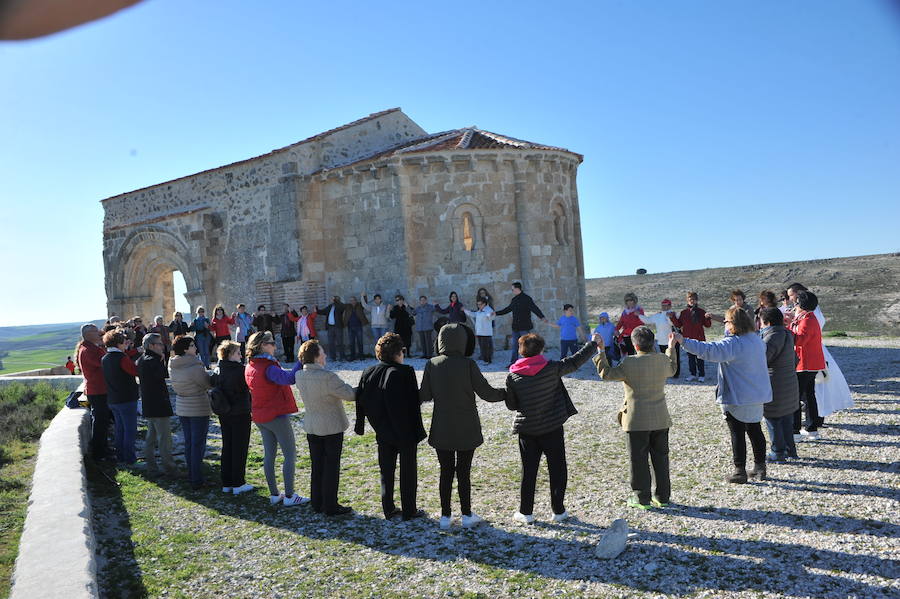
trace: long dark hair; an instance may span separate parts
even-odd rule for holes
[[[453,300],[453,296],[456,296],[456,300],[454,300],[458,303],[459,301],[459,297],[457,292],[453,291],[451,291],[449,295],[448,299],[452,304]]]

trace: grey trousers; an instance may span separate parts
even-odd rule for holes
[[[270,495],[275,496],[280,495],[275,474],[275,459],[278,445],[280,446],[284,458],[282,472],[284,481],[285,497],[291,497],[294,493],[294,484],[296,453],[295,437],[289,416],[280,416],[268,422],[262,423],[256,423],[261,434],[264,450],[264,471]]]
[[[156,454],[158,448],[162,468],[167,472],[174,472],[176,468],[172,455],[172,446],[171,423],[170,417],[153,417],[147,419],[147,429],[143,455],[148,471],[152,472],[158,470]]]

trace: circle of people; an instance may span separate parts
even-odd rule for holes
[[[115,461],[127,467],[136,463],[138,400],[147,425],[143,454],[147,475],[180,477],[172,456],[171,416],[178,415],[183,433],[186,477],[195,490],[212,485],[204,477],[203,464],[211,415],[218,415],[221,433],[221,491],[235,496],[255,489],[245,478],[252,422],[260,430],[264,454],[263,467],[271,505],[310,505],[314,512],[336,517],[353,511],[339,502],[340,461],[345,431],[350,425],[343,402],[355,402],[355,434],[364,435],[366,421],[374,429],[384,518],[408,520],[426,516],[417,506],[417,444],[427,437],[439,460],[440,528],[452,526],[451,491],[456,479],[462,527],[473,527],[483,521],[471,508],[471,466],[475,450],[484,442],[475,398],[504,404],[515,413],[512,430],[517,434],[521,461],[520,503],[513,520],[531,525],[537,474],[542,456],[546,456],[553,521],[567,520],[564,422],[578,413],[561,379],[592,358],[601,379],[623,381],[624,399],[617,415],[629,451],[631,492],[625,503],[639,509],[665,508],[670,500],[668,431],[672,423],[666,404],[666,379],[680,377],[680,348],[688,352],[689,380],[705,381],[705,361],[718,364],[716,395],[730,434],[734,469],[725,479],[732,484],[765,479],[767,464],[799,459],[796,442],[817,439],[825,415],[852,404],[844,378],[821,342],[824,319],[814,294],[796,282],[783,292],[779,303],[771,291],[762,291],[757,308],[748,307],[743,291],[732,292],[733,305],[720,316],[703,310],[696,292],[686,294],[686,307],[677,314],[665,298],[658,313],[647,316],[633,293],[626,294],[623,312],[615,325],[604,311],[589,340],[579,347],[581,326],[570,303],[554,326],[560,328],[560,360],[546,358],[544,338],[533,332],[532,315],[548,320],[516,281],[509,306],[495,311],[485,288],[478,291],[475,311],[465,309],[454,291],[446,308],[422,298],[412,311],[398,293],[391,307],[377,295],[343,304],[336,295],[325,311],[329,351],[319,341],[313,321],[321,310],[285,306],[279,320],[286,361],[293,361],[293,341],[300,340],[297,363],[288,370],[279,363],[272,316],[261,308],[251,317],[242,303],[231,317],[218,305],[210,322],[201,306],[189,325],[178,314],[166,328],[158,316],[153,328],[144,330],[138,317],[124,323],[113,316],[103,330],[86,323],[76,352],[92,417],[90,456],[97,461]],[[483,362],[491,363],[494,316],[512,313],[512,353],[504,388],[492,388],[472,357],[477,342]],[[371,323],[377,364],[364,370],[355,388],[327,368],[328,355],[345,357],[340,330],[350,331],[350,359],[363,358],[360,327]],[[296,439],[289,415],[299,412],[292,386],[305,406],[303,420],[311,459],[309,499],[295,489]],[[420,319],[429,329],[416,327],[425,364],[421,385],[408,363],[413,324]],[[825,374],[842,388],[829,390],[829,408],[819,413],[815,380]],[[724,322],[725,338],[706,342],[704,330],[714,321]],[[430,431],[425,431],[420,408],[423,402],[434,402]],[[397,508],[394,490],[398,462],[401,508]],[[111,420],[114,428],[114,455],[106,442]],[[275,467],[279,448],[283,458],[280,487]],[[748,471],[746,437],[750,439],[754,464]],[[770,438],[769,453],[760,423],[765,419]],[[214,372],[209,372],[211,348],[219,360]],[[175,393],[174,413],[167,385],[167,378]],[[231,340],[229,324],[238,327],[237,341]],[[394,320],[394,332],[386,331],[387,319]],[[447,315],[432,323],[434,313]]]

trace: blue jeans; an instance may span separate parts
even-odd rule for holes
[[[184,453],[188,471],[189,480],[192,485],[199,485],[203,483],[203,460],[206,450],[209,421],[209,416],[191,417],[179,416],[183,431],[184,439]]]
[[[207,334],[197,333],[194,338],[195,344],[202,362],[207,369],[210,365],[210,336]]]
[[[386,333],[387,329],[383,327],[378,327],[372,326],[371,328],[375,343]]]
[[[765,418],[769,434],[771,445],[771,450],[777,457],[782,458],[786,456],[797,456],[797,450],[793,435],[793,423],[794,415],[792,413],[775,419]]]
[[[137,429],[137,401],[122,403],[109,403],[108,407],[114,416],[115,446],[118,461],[128,464],[136,463],[135,441]]]
[[[515,329],[512,333],[513,337],[512,342],[512,346],[510,362],[511,363],[515,362],[519,357],[518,348],[518,344],[519,338],[531,332],[530,330],[522,331],[515,331]]]
[[[570,352],[573,356],[577,352],[578,348],[578,340],[560,340],[560,360],[566,358]]]

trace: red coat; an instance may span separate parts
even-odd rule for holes
[[[252,358],[245,368],[245,379],[251,394],[251,412],[253,421],[261,423],[269,422],[278,416],[297,412],[298,410],[293,393],[289,385],[280,385],[269,380],[266,375],[266,369],[278,363],[266,358]]]
[[[84,395],[103,395],[107,393],[107,389],[102,369],[101,361],[106,352],[106,348],[87,343],[83,343],[79,350],[76,358],[80,369],[85,381]]]
[[[70,360],[67,360],[65,367],[69,370],[71,374],[74,374],[75,368],[75,363]]]
[[[317,333],[315,327],[315,320],[319,314],[315,312],[309,313],[306,317],[305,316],[311,339],[317,337]],[[296,335],[299,337],[301,329],[299,322],[305,317],[301,316],[295,321],[298,323],[296,327]]]
[[[644,324],[639,318],[638,314],[643,315],[644,313],[643,309],[638,306],[635,310],[627,314],[623,313],[620,318],[617,324],[616,329],[619,333],[621,337],[629,337],[634,329]]]
[[[813,312],[803,312],[793,320],[790,327],[795,336],[795,351],[799,359],[796,371],[819,371],[827,369],[822,345],[821,327]]]
[[[693,308],[696,313],[696,320],[691,313],[693,309],[689,307],[681,311],[678,317],[673,319],[673,323],[680,328],[684,337],[701,341],[705,341],[705,334],[704,327],[707,328],[711,327],[711,319],[704,309],[697,307]]]
[[[228,325],[235,325],[234,318],[227,316],[220,318],[212,318],[211,325],[214,337],[221,337],[230,336],[231,332]]]

